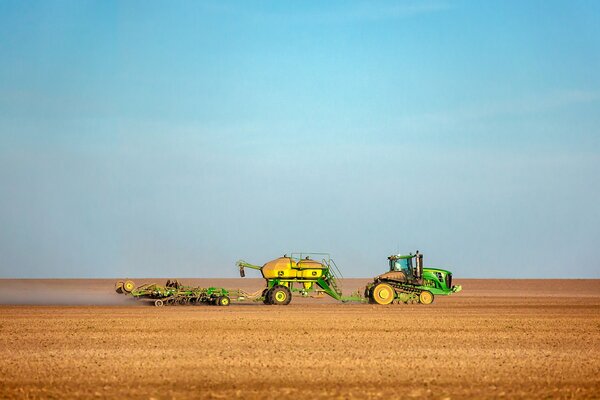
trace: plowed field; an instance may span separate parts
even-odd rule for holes
[[[256,304],[233,304],[229,307],[187,306],[157,308],[130,301],[109,292],[113,285],[107,281],[67,281],[43,284],[48,292],[38,300],[27,288],[39,288],[40,281],[0,281],[0,301],[0,371],[0,398],[85,398],[94,397],[145,398],[306,398],[500,398],[600,398],[600,281],[462,281],[464,291],[450,297],[437,297],[432,305],[389,305],[343,304],[320,300],[293,300],[290,306],[281,307]],[[80,288],[87,286],[97,297],[86,298],[76,305],[63,305],[68,296],[53,298],[61,287],[69,294],[69,285]],[[229,287],[240,286],[238,280],[220,282]],[[351,289],[364,281],[354,280],[345,283]],[[260,281],[246,279],[246,285],[260,285]],[[60,305],[39,305],[43,301]],[[74,299],[78,291],[71,290]]]

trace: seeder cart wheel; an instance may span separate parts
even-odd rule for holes
[[[292,295],[290,290],[286,286],[280,285],[276,285],[270,290],[268,295],[270,303],[274,305],[287,305],[290,303]]]
[[[269,293],[270,293],[270,289],[268,288],[264,290],[262,294],[263,299],[263,303],[266,305],[271,305]]]
[[[434,299],[434,295],[430,292],[428,291],[424,291],[420,293],[419,298],[420,303],[427,305],[432,303]]]
[[[227,296],[221,296],[217,298],[216,304],[219,306],[229,306],[230,302],[230,298]]]
[[[158,299],[156,301],[155,299],[154,305],[157,307],[162,307],[164,304],[162,300]]]

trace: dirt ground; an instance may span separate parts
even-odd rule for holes
[[[343,304],[325,300],[293,300],[291,305],[282,307],[257,304],[233,304],[229,307],[200,306],[152,307],[112,293],[112,281],[0,281],[0,398],[212,398],[216,399],[323,398],[600,398],[600,280],[461,280],[465,291],[449,297],[438,296],[432,305],[391,305]],[[230,288],[259,289],[261,280],[229,280],[216,282]],[[366,282],[358,279],[343,282],[348,292]],[[216,280],[183,280],[194,285]]]

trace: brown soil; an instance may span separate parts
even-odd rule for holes
[[[86,398],[90,397],[181,398],[400,398],[405,397],[428,398],[600,398],[600,280],[552,280],[546,281],[462,280],[464,291],[449,297],[438,296],[432,305],[389,305],[344,304],[310,299],[283,307],[236,303],[229,307],[189,306],[155,308],[144,306],[112,293],[113,281],[0,281],[0,334],[0,398]],[[185,283],[259,289],[261,280],[184,280]],[[350,291],[367,280],[348,280],[343,284]],[[70,303],[95,305],[32,305],[42,303],[63,304]]]

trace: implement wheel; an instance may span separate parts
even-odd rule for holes
[[[264,290],[262,294],[263,299],[263,303],[267,305],[271,305],[273,303],[270,303],[269,295],[270,289],[268,288]]]
[[[216,304],[219,306],[229,306],[230,302],[230,298],[227,296],[221,296],[217,298]]]
[[[127,293],[131,293],[131,292],[135,287],[134,281],[128,280],[123,283],[122,290]]]
[[[427,305],[432,303],[434,299],[434,295],[430,292],[428,291],[424,291],[420,293],[419,298],[420,303]]]
[[[385,283],[379,283],[372,289],[371,293],[372,293],[371,297],[374,302],[381,305],[386,305],[392,303],[395,297],[395,290],[389,285]]]
[[[154,305],[157,307],[162,307],[164,304],[162,300],[158,299],[156,301],[155,299]]]
[[[268,295],[270,303],[274,305],[286,305],[290,303],[292,297],[291,292],[286,286],[280,285],[276,285],[270,290]]]

